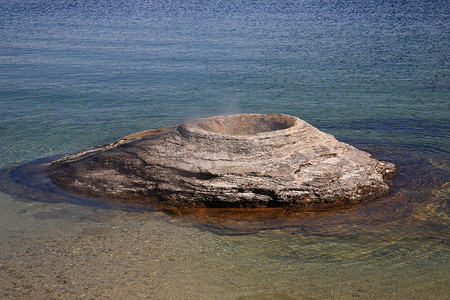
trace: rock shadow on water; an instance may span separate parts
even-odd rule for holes
[[[355,233],[355,229],[362,230],[371,224],[396,221],[403,218],[410,212],[404,199],[395,192],[386,198],[373,202],[360,205],[351,205],[322,209],[313,209],[309,210],[285,207],[235,208],[178,207],[145,201],[127,201],[121,198],[104,200],[75,195],[63,190],[51,181],[46,171],[49,164],[54,158],[43,159],[3,171],[0,177],[0,190],[21,201],[27,201],[51,203],[64,203],[99,208],[99,216],[84,216],[88,218],[103,221],[111,219],[111,212],[117,211],[145,213],[160,211],[166,214],[170,222],[185,226],[192,226],[221,235],[233,235],[252,234],[264,231],[277,231],[282,230],[297,233],[317,235],[330,235]],[[57,211],[33,214],[38,218],[63,217],[64,211],[56,210]],[[70,210],[67,215],[71,214]]]
[[[102,209],[102,211],[112,210],[141,211],[153,211],[157,208],[150,203],[146,203],[145,206],[138,203],[124,203],[120,201],[112,201],[110,202],[90,197],[86,197],[69,193],[63,190],[52,182],[48,175],[47,170],[51,162],[62,157],[60,156],[39,159],[25,164],[4,169],[0,171],[0,191],[13,197],[15,200],[29,202],[52,203],[56,204],[63,203],[89,207],[95,209]],[[41,218],[50,217],[58,217],[51,214],[65,214],[60,210],[52,212],[39,214]],[[69,210],[66,214],[72,214]]]
[[[128,202],[118,199],[114,202],[85,197],[68,193],[57,186],[49,179],[45,171],[49,163],[55,158],[43,159],[3,171],[0,178],[0,190],[22,201],[34,201],[50,203],[65,203],[102,208],[102,215],[107,211],[131,211],[144,213],[148,212],[163,211],[169,216],[169,221],[184,226],[192,226],[221,235],[233,235],[252,234],[264,231],[283,231],[295,234],[323,236],[363,237],[364,233],[373,232],[373,227],[378,229],[377,239],[390,239],[385,233],[396,226],[405,227],[413,212],[417,211],[417,206],[422,207],[421,202],[414,202],[403,190],[408,188],[405,184],[414,186],[415,183],[403,176],[399,176],[394,182],[394,186],[400,186],[401,188],[396,187],[390,195],[377,201],[358,205],[335,207],[330,209],[312,210],[304,210],[286,207],[262,208],[197,208],[177,207],[145,202]],[[100,214],[94,219],[105,220]],[[42,215],[43,218],[52,216]],[[60,210],[53,213],[60,214]]]
[[[140,201],[136,198],[128,199],[109,197],[108,201],[68,193],[53,183],[46,172],[51,162],[59,159],[54,157],[39,160],[20,166],[4,170],[0,174],[0,190],[18,199],[26,201],[38,201],[50,203],[67,203],[111,210],[146,212],[162,211],[166,213],[170,222],[182,225],[192,226],[219,234],[229,235],[250,234],[266,231],[281,231],[295,234],[363,239],[374,242],[386,240],[400,236],[412,238],[417,237],[448,241],[448,202],[444,199],[448,192],[448,167],[442,157],[433,152],[429,153],[419,149],[389,144],[375,145],[368,143],[355,143],[359,148],[367,151],[382,159],[394,162],[400,167],[401,171],[393,180],[394,187],[391,193],[385,197],[375,201],[353,205],[342,205],[329,208],[311,209],[304,209],[293,207],[219,208],[174,206],[156,202]]]

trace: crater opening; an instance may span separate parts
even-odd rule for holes
[[[230,135],[243,136],[254,135],[260,133],[282,130],[287,129],[295,125],[297,119],[291,116],[278,114],[243,114],[239,115],[221,116],[190,121],[185,124],[189,129],[204,131],[222,135]]]

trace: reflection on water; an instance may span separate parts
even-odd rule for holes
[[[394,179],[394,188],[391,194],[380,200],[363,204],[320,211],[305,211],[288,208],[233,209],[196,208],[192,209],[160,206],[147,203],[110,203],[68,194],[57,187],[49,180],[44,170],[50,160],[42,160],[4,172],[2,180],[2,190],[21,199],[51,202],[66,202],[83,205],[125,210],[150,211],[163,210],[181,224],[193,225],[220,234],[246,234],[264,231],[281,231],[293,233],[300,233],[304,236],[322,236],[352,239],[375,243],[390,242],[403,239],[440,239],[447,244],[449,238],[447,229],[449,224],[448,209],[449,190],[448,173],[448,163],[436,153],[424,153],[419,150],[387,145],[376,146],[366,144],[357,146],[374,154],[377,158],[393,162],[400,168],[400,172]]]

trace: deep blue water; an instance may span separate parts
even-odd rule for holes
[[[257,113],[276,112],[295,115],[342,139],[418,143],[447,153],[449,141],[449,100],[450,6],[447,1],[74,1],[37,1],[0,1],[0,103],[1,165],[29,161],[35,158],[64,153],[107,142],[136,131],[179,123],[191,118],[222,114],[252,112]]]
[[[450,3],[446,1],[345,1],[297,0],[224,1],[86,0],[0,0],[0,168],[12,168],[41,158],[75,152],[93,146],[110,142],[137,131],[177,124],[193,118],[236,113],[283,113],[296,116],[344,141],[371,152],[378,158],[390,161],[401,167],[392,196],[379,202],[387,208],[369,206],[348,214],[334,232],[325,225],[330,219],[314,219],[304,226],[325,235],[336,236],[345,251],[354,251],[351,238],[388,241],[386,253],[399,245],[410,250],[415,269],[435,263],[434,257],[448,257],[449,220],[450,72]],[[302,242],[287,236],[269,236],[278,250]],[[329,255],[331,245],[317,252],[311,247],[311,256]],[[438,246],[422,241],[443,241]],[[285,259],[287,265],[294,257],[289,254]],[[369,262],[375,262],[381,257],[376,255]]]

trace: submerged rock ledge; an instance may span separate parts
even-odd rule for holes
[[[104,199],[121,199],[127,201],[146,201],[175,206],[202,207],[279,207],[322,208],[371,201],[386,195],[390,190],[390,181],[397,171],[393,164],[377,160],[368,153],[336,140],[333,136],[320,131],[297,117],[279,114],[243,114],[192,120],[179,125],[141,132],[123,138],[114,143],[65,157],[51,163],[48,172],[53,182],[69,192]]]

